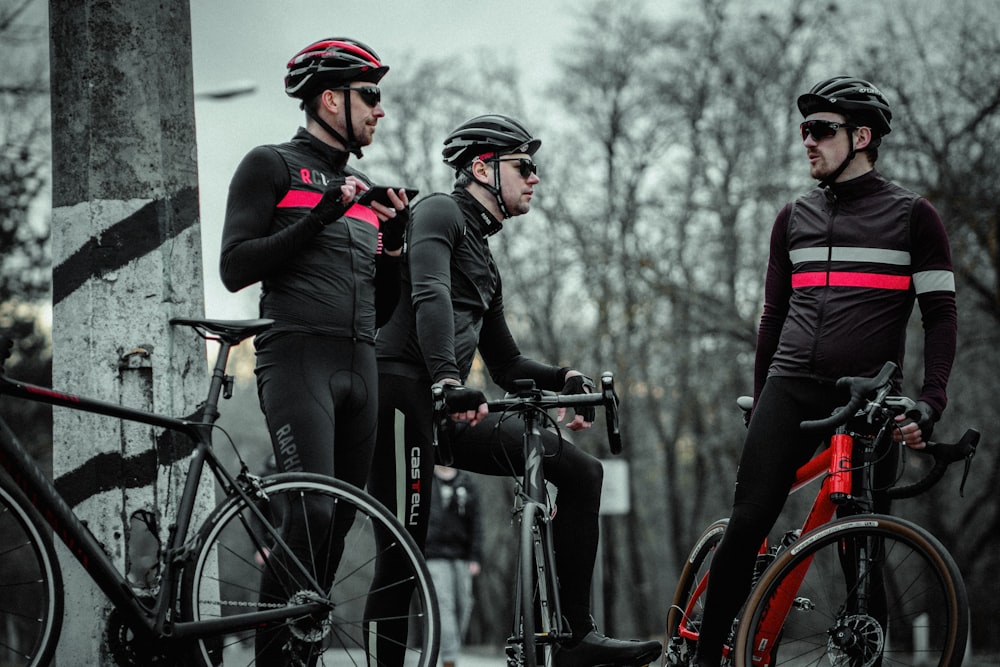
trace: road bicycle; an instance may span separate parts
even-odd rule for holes
[[[600,392],[565,395],[539,390],[531,380],[516,380],[514,391],[499,399],[488,401],[489,412],[500,414],[500,422],[510,418],[523,420],[524,470],[516,479],[514,513],[519,525],[518,557],[515,590],[515,618],[505,648],[508,667],[552,667],[555,648],[571,637],[570,628],[562,616],[552,534],[553,503],[546,487],[542,462],[546,454],[541,436],[542,429],[551,427],[562,436],[559,428],[547,411],[560,408],[603,407],[610,449],[615,455],[622,451],[617,397],[612,374],[606,372],[601,378]],[[445,465],[451,462],[447,435],[448,409],[441,384],[433,385],[435,437],[439,457]]]
[[[931,533],[911,521],[874,512],[874,495],[904,499],[924,492],[940,480],[951,463],[964,460],[963,489],[980,435],[972,428],[955,444],[930,443],[924,450],[911,450],[895,440],[896,416],[914,407],[911,398],[890,395],[895,364],[887,363],[875,378],[846,377],[837,384],[850,390],[850,401],[826,419],[801,423],[806,433],[833,433],[828,446],[798,470],[792,493],[818,478],[823,481],[807,518],[799,529],[786,532],[777,544],[763,543],[757,558],[753,587],[724,648],[724,663],[742,667],[771,667],[779,665],[820,665],[868,667],[876,665],[962,665],[968,630],[968,602],[960,571],[944,546]],[[713,522],[700,536],[684,565],[666,621],[663,665],[687,665],[694,654],[712,556],[726,529],[728,519]],[[901,452],[917,452],[934,458],[934,464],[916,483],[900,485],[900,476],[885,489],[876,484],[875,463]],[[749,412],[752,398],[740,397],[740,407]],[[839,509],[846,516],[833,520]]]
[[[118,665],[261,665],[274,663],[256,655],[278,654],[291,665],[389,664],[386,653],[394,656],[392,665],[435,667],[439,629],[432,584],[419,548],[389,511],[364,491],[330,477],[305,473],[284,473],[263,477],[252,474],[231,439],[217,425],[219,397],[231,397],[234,378],[225,372],[231,348],[271,327],[272,320],[221,320],[176,318],[170,324],[190,327],[200,336],[219,345],[206,399],[193,418],[174,418],[12,380],[0,372],[0,395],[151,425],[188,439],[194,447],[177,511],[160,554],[157,584],[147,592],[135,589],[47,476],[40,471],[6,423],[0,422],[0,484],[0,665],[47,666],[58,642],[64,608],[61,566],[54,551],[52,535],[58,536],[112,604],[105,640]],[[373,618],[365,604],[380,592],[370,590],[376,560],[391,549],[401,566],[387,586],[409,586],[415,590],[408,618]],[[191,526],[196,497],[206,468],[221,500],[200,526]],[[380,622],[408,622],[420,639],[409,646],[394,646],[380,631]],[[238,455],[239,472],[231,474],[213,451],[212,435],[222,433]],[[11,355],[9,338],[0,347],[3,362]],[[376,532],[385,546],[383,553],[376,552]]]

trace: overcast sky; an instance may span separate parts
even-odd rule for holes
[[[463,54],[516,49],[516,59],[524,65],[528,92],[551,78],[556,53],[571,43],[580,10],[580,0],[539,0],[535,2],[472,2],[468,0],[373,0],[349,3],[338,0],[312,3],[265,0],[191,0],[194,81],[195,93],[213,91],[248,81],[258,86],[255,94],[224,100],[197,100],[196,115],[207,316],[223,318],[255,317],[258,290],[253,286],[234,296],[222,287],[218,273],[219,242],[229,180],[240,159],[255,145],[288,140],[304,119],[295,101],[283,94],[284,66],[292,55],[311,42],[331,36],[349,36],[369,44],[391,68],[404,68],[409,59],[453,55],[459,67]],[[665,15],[683,0],[648,0],[651,10]],[[382,85],[391,87],[391,72]]]

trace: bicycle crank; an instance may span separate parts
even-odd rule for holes
[[[133,631],[124,621],[123,617],[117,609],[112,609],[108,619],[106,634],[107,645],[110,653],[116,664],[122,667],[139,667],[175,665],[177,656],[173,654],[159,642],[144,640],[136,635]]]

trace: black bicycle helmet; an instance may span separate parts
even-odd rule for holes
[[[489,114],[475,117],[467,121],[451,132],[444,142],[443,161],[457,172],[468,166],[476,157],[483,156],[498,157],[505,154],[518,153],[534,154],[541,145],[541,141],[533,137],[523,124],[512,118],[499,114]]]
[[[362,157],[362,147],[355,137],[351,117],[350,90],[343,90],[347,135],[343,136],[327,123],[308,102],[324,90],[346,88],[353,80],[377,84],[389,70],[369,46],[349,38],[335,37],[318,41],[306,47],[293,56],[287,65],[288,71],[285,78],[285,93],[302,101],[301,106],[309,116],[349,151],[358,157]]]
[[[511,217],[501,195],[500,169],[494,169],[494,181],[491,185],[472,179],[469,166],[477,157],[485,161],[496,160],[504,155],[515,153],[525,153],[532,156],[541,145],[541,140],[534,138],[524,125],[512,118],[501,114],[488,114],[472,118],[453,130],[445,140],[442,153],[444,162],[458,174],[464,172],[474,181],[491,193],[497,202],[502,218]],[[499,232],[503,225],[490,223],[485,232],[489,235]]]
[[[797,101],[797,106],[804,117],[819,111],[830,111],[842,114],[849,119],[869,127],[880,137],[890,133],[892,113],[888,103],[881,91],[872,84],[861,79],[847,76],[837,76],[818,83],[807,93],[800,96]]]
[[[344,85],[352,81],[362,81],[378,83],[389,69],[372,49],[359,41],[348,38],[334,37],[315,42],[301,50],[288,61],[285,82],[285,92],[290,96],[305,100],[314,96],[326,88]]]

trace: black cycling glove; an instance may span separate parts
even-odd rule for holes
[[[483,392],[477,389],[472,389],[456,383],[447,382],[442,384],[444,394],[444,398],[449,413],[472,411],[478,410],[480,405],[487,402],[486,398]]]
[[[395,217],[380,222],[380,230],[382,241],[383,250],[393,251],[402,248],[404,241],[405,228],[408,221],[410,208],[408,206],[400,210],[397,208]]]
[[[308,214],[325,226],[338,221],[354,203],[349,201],[345,203],[341,201],[343,194],[340,188],[347,182],[343,177],[332,179],[319,202]]]
[[[596,386],[592,379],[584,375],[573,375],[565,380],[564,387],[560,393],[563,395],[570,395],[588,393],[592,393],[596,390]],[[582,415],[584,420],[591,423],[595,421],[596,417],[596,408],[592,406],[575,408],[576,415]]]
[[[933,432],[934,425],[938,418],[936,412],[930,405],[923,401],[918,400],[912,408],[906,412],[907,417],[916,422],[921,431],[923,441],[928,442]]]

